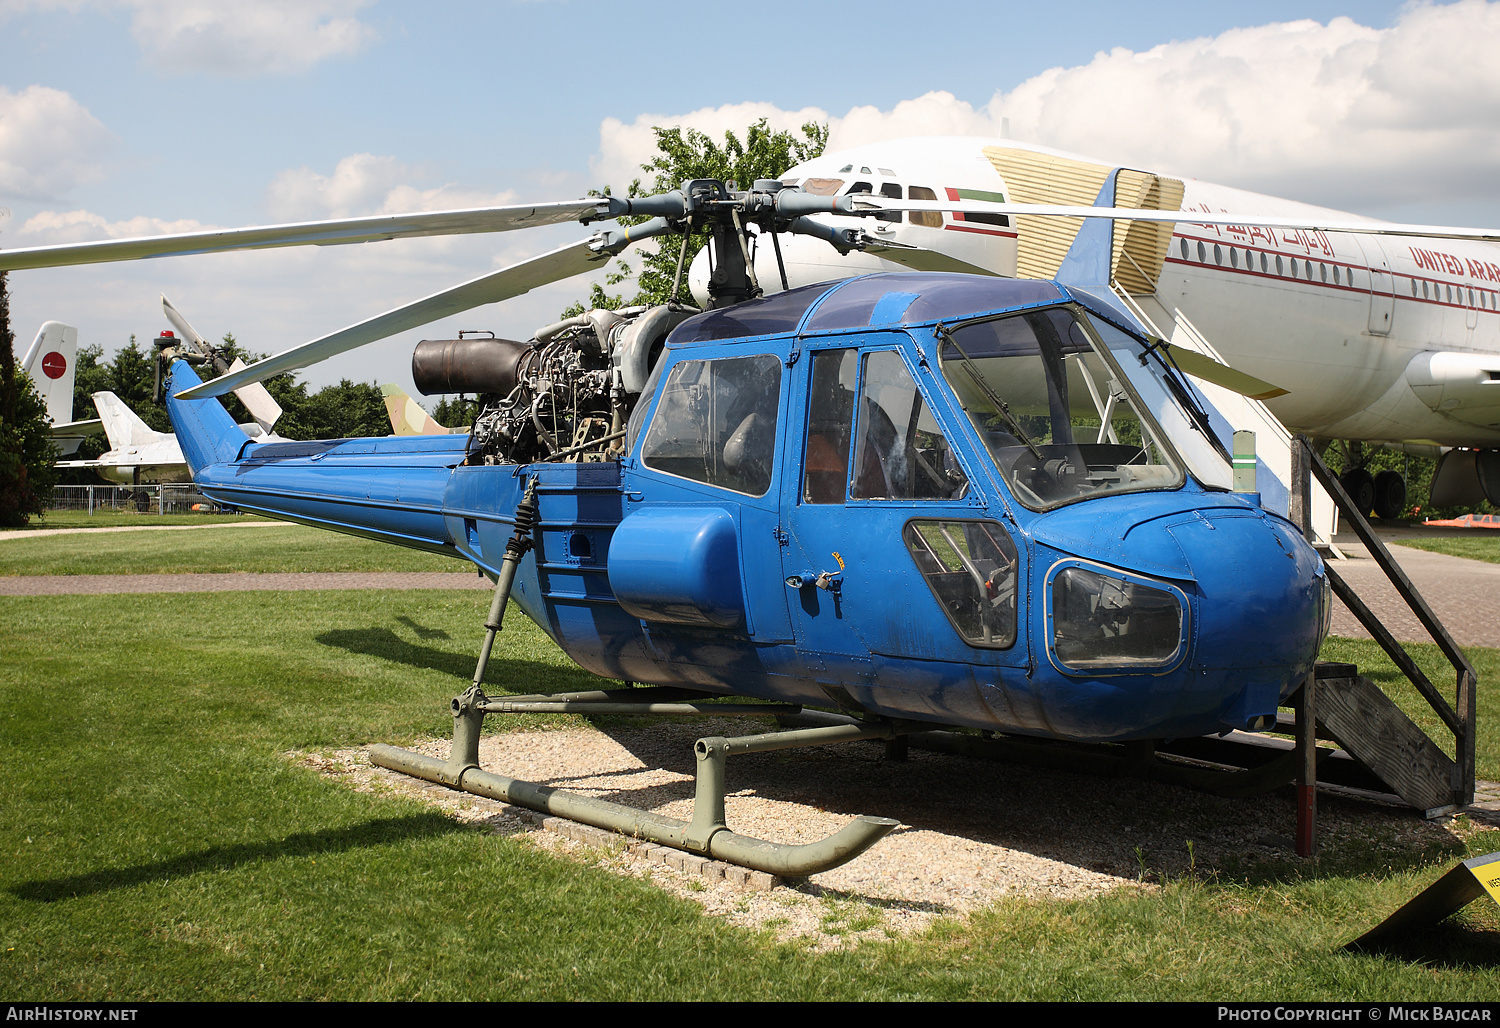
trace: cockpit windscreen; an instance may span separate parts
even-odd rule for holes
[[[986,444],[991,457],[1020,502],[1038,510],[1106,494],[1179,488],[1185,480],[1182,464],[1156,419],[1114,359],[1106,359],[1096,348],[1079,312],[1067,307],[1055,307],[963,324],[941,333],[940,351],[942,372]]]

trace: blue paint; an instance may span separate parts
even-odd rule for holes
[[[738,628],[745,622],[745,607],[739,574],[739,541],[733,514],[722,508],[674,507],[634,511],[617,526],[609,550],[608,582],[616,598],[627,612],[652,623],[692,625],[728,629]]]

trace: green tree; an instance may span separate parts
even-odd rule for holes
[[[56,473],[53,465],[58,452],[51,439],[50,423],[43,400],[25,373],[17,369],[10,320],[7,276],[0,271],[0,525],[11,527],[26,525],[32,515],[41,516],[49,506]]]
[[[460,394],[456,399],[450,400],[445,396],[438,403],[432,412],[433,419],[446,428],[470,427],[479,413],[480,405],[477,399]]]
[[[384,399],[378,387],[370,383],[356,383],[346,379],[335,385],[330,385],[309,396],[303,383],[275,398],[283,406],[284,412],[277,426],[277,431],[292,438],[317,439],[380,436],[390,435],[392,431]]]
[[[793,166],[821,155],[828,139],[828,126],[809,123],[801,127],[801,134],[771,130],[764,117],[745,131],[743,139],[732,131],[725,131],[722,146],[706,133],[693,129],[653,127],[658,153],[641,168],[653,180],[649,190],[643,190],[640,179],[633,181],[628,194],[633,197],[677,189],[685,180],[707,178],[736,182],[740,188],[747,188],[757,179],[774,179]],[[562,315],[567,318],[593,308],[614,309],[628,305],[665,303],[670,299],[681,246],[681,237],[662,236],[654,248],[640,252],[641,271],[635,279],[636,294],[627,301],[622,294],[611,294],[598,284],[591,285],[590,297],[567,308]],[[683,260],[684,270],[706,243],[707,232],[691,234]],[[632,273],[628,265],[617,264],[617,272],[606,280],[606,286],[626,283]],[[627,223],[637,223],[646,219],[621,219]]]

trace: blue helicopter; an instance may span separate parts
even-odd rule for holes
[[[893,738],[938,726],[1079,742],[1121,742],[1267,730],[1281,703],[1308,678],[1329,624],[1330,595],[1320,559],[1295,526],[1232,488],[1231,458],[1203,401],[1157,340],[1099,283],[1097,252],[1108,253],[1109,220],[1086,223],[1058,282],[932,271],[881,274],[761,294],[744,225],[822,235],[835,246],[859,245],[808,218],[828,199],[760,181],[743,193],[706,180],[642,201],[597,200],[601,213],[651,215],[651,222],[599,234],[592,248],[553,251],[550,275],[649,235],[707,228],[717,257],[706,311],[671,306],[590,313],[545,328],[527,342],[475,337],[421,342],[412,360],[419,391],[480,393],[490,398],[468,434],[255,444],[212,395],[290,366],[279,357],[202,384],[190,353],[164,348],[169,412],[199,490],[226,506],[465,559],[498,582],[474,688],[455,701],[455,750],[447,763],[377,746],[377,764],[766,870],[802,874],[849,859],[895,825],[872,817],[813,847],[779,847],[733,834],[723,822],[724,756],[850,738]],[[837,709],[853,716],[845,725],[698,743],[698,802],[691,824],[620,809],[477,769],[478,723],[495,710],[731,712],[716,696]],[[506,604],[512,600],[581,667],[637,688],[492,700],[478,687]],[[412,306],[314,342],[298,359],[353,345],[437,308]]]

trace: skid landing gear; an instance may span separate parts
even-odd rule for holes
[[[728,756],[867,739],[895,739],[901,726],[885,720],[727,738],[720,736],[700,738],[694,747],[697,763],[693,818],[685,821],[482,770],[477,763],[481,724],[486,713],[561,713],[653,715],[792,715],[801,711],[799,706],[705,702],[705,694],[670,688],[646,688],[491,699],[475,686],[453,701],[454,738],[447,762],[385,744],[370,747],[371,760],[376,765],[431,782],[711,858],[785,877],[802,877],[837,867],[862,853],[900,824],[893,819],[861,816],[835,834],[813,844],[779,844],[731,832],[725,822],[726,766]]]
[[[481,728],[486,713],[553,713],[667,715],[791,715],[800,712],[800,706],[703,702],[709,694],[688,690],[660,687],[490,699],[480,687],[520,560],[532,545],[530,536],[537,519],[536,484],[533,478],[517,510],[514,534],[503,557],[472,686],[452,702],[454,733],[449,759],[444,761],[385,744],[369,748],[373,764],[431,782],[722,861],[784,877],[802,877],[838,866],[858,856],[900,824],[892,819],[861,816],[824,841],[802,845],[778,844],[733,833],[725,824],[726,762],[730,754],[762,752],[864,739],[892,740],[911,729],[888,719],[730,738],[717,736],[698,739],[694,748],[697,759],[695,802],[690,822],[481,770],[477,761]]]

